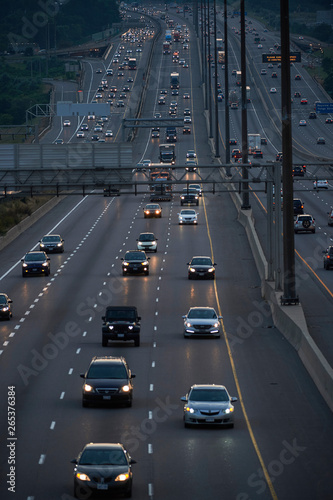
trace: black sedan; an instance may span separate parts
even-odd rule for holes
[[[145,251],[128,251],[122,259],[122,272],[124,276],[130,274],[142,274],[149,275],[149,263],[148,261],[150,258],[146,256]]]
[[[55,234],[51,234],[49,235],[45,235],[40,241],[40,250],[51,253],[49,252],[64,252],[64,241],[61,237],[60,235]]]
[[[74,473],[74,497],[82,499],[90,498],[92,493],[119,493],[124,495],[125,497],[130,498],[132,493],[132,476],[131,465],[135,463],[121,443],[90,443],[85,446],[76,459],[70,461],[75,464]]]
[[[215,279],[215,263],[213,263],[210,257],[202,256],[197,256],[192,258],[192,259],[188,264],[187,262],[188,268],[188,279],[194,279],[198,278],[209,279]]]
[[[12,316],[12,312],[11,307],[12,300],[4,293],[0,293],[0,318],[9,320]]]
[[[107,356],[100,357],[94,356],[86,373],[79,374],[84,380],[82,391],[82,406],[86,407],[90,404],[98,403],[103,404],[124,403],[127,407],[132,407],[133,387],[132,380],[135,376],[130,370],[124,358]]]
[[[30,274],[43,274],[47,276],[50,274],[50,259],[44,251],[33,251],[27,253],[23,259],[21,259],[22,265],[22,277]]]

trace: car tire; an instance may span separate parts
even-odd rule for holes
[[[296,230],[294,230],[294,233],[297,234],[299,232]]]
[[[89,405],[87,401],[83,400],[82,401],[82,406],[83,408],[87,408]]]
[[[106,338],[102,337],[102,345],[103,347],[107,347],[108,343],[108,340]]]
[[[132,407],[132,399],[126,402],[126,407]]]
[[[184,427],[186,428],[190,428],[190,424],[189,424],[185,422],[184,423]]]
[[[137,339],[134,341],[134,345],[135,347],[139,347],[140,345],[140,339],[141,338]]]
[[[149,271],[146,271],[145,274],[147,276],[149,276]]]
[[[125,276],[127,273],[124,271],[122,271],[122,275]]]

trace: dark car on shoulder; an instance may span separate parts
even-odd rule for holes
[[[133,477],[131,469],[131,465],[137,463],[130,456],[122,444],[118,443],[104,443],[91,443],[87,444],[75,459],[71,460],[71,463],[75,464],[74,471],[74,497],[85,500],[94,497],[96,493],[103,495],[103,498],[121,494],[127,498],[131,498],[132,494],[132,485]]]
[[[324,256],[324,268],[327,270],[333,268],[333,246],[329,246],[324,252],[323,250]]]
[[[187,263],[188,267],[188,279],[195,279],[199,278],[206,279],[215,279],[215,265],[210,257],[202,256],[196,256],[191,259],[191,261]]]
[[[136,306],[107,306],[105,314],[102,318],[103,322],[102,331],[102,346],[107,347],[109,341],[113,340],[120,341],[134,341],[135,346],[140,346],[140,322],[141,318],[138,314]]]
[[[8,296],[8,295],[4,293],[0,293],[0,319],[5,319],[9,320],[12,316],[12,311],[11,307],[12,301]]]
[[[22,277],[30,274],[38,275],[43,274],[47,276],[50,274],[50,259],[44,251],[32,251],[27,253],[23,259],[21,259],[22,265]]]
[[[128,366],[126,360],[122,357],[110,357],[112,356],[99,357],[95,356],[92,360],[87,371],[79,376],[85,380],[82,389],[82,406],[85,407],[92,404],[109,404],[124,403],[127,407],[132,407],[133,389],[132,379],[135,378]]]

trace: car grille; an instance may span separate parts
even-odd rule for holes
[[[211,327],[211,325],[195,325],[195,329],[197,330],[204,331],[209,330]]]
[[[96,388],[96,393],[100,395],[112,395],[118,392],[118,389],[116,388]]]
[[[127,333],[129,332],[128,325],[117,325],[115,326],[113,331],[116,333]],[[132,329],[131,331],[133,331]]]
[[[207,416],[211,416],[218,415],[220,413],[219,410],[213,411],[206,411],[202,410],[199,412],[203,415]]]
[[[109,483],[113,481],[113,477],[111,476],[103,477],[95,475],[91,475],[89,474],[93,482],[98,483],[105,483],[105,484]]]

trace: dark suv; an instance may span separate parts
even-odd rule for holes
[[[326,251],[323,251],[324,255],[324,267],[327,271],[328,270],[331,268],[333,268],[333,246],[329,246]]]
[[[134,341],[135,346],[140,346],[140,322],[141,318],[137,312],[137,308],[132,306],[107,306],[105,316],[102,317],[103,322],[102,331],[102,346],[106,348],[109,340]]]
[[[301,199],[293,199],[293,211],[294,215],[304,214],[304,205]]]
[[[84,379],[82,391],[82,406],[86,408],[89,404],[98,403],[116,403],[123,402],[128,407],[132,406],[133,387],[132,380],[135,376],[131,371],[123,357],[100,357],[94,356],[86,373],[81,373],[80,377]]]

